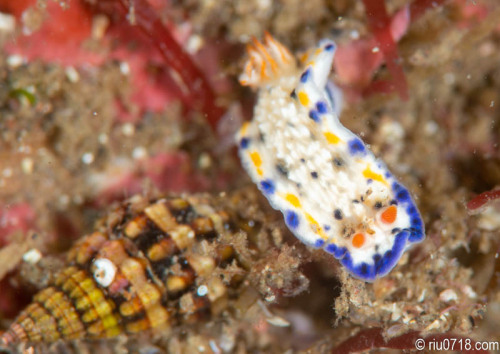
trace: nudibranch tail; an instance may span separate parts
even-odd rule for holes
[[[402,255],[412,244],[422,241],[425,236],[423,223],[415,203],[407,189],[398,182],[382,161],[376,158],[361,139],[342,125],[339,118],[341,96],[337,87],[328,81],[328,76],[335,52],[335,43],[324,39],[302,59],[303,67],[283,72],[259,91],[253,119],[242,127],[238,135],[239,151],[243,166],[274,208],[282,211],[287,226],[297,238],[307,245],[323,249],[334,256],[352,275],[366,281],[372,281],[387,274],[395,266]],[[250,63],[265,60],[270,54],[260,45],[254,44],[251,54]],[[242,76],[257,75],[254,67]],[[266,46],[271,43],[278,48],[277,42],[266,38]],[[265,68],[272,68],[268,61]]]
[[[296,68],[295,60],[287,48],[273,38],[270,34],[266,32],[263,44],[252,36],[252,44],[247,44],[247,51],[249,58],[245,65],[244,73],[239,78],[240,84],[246,86],[257,87],[263,84],[270,82],[288,72]]]

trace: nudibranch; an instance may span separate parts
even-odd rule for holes
[[[423,222],[415,203],[407,189],[394,177],[382,161],[373,155],[359,137],[343,126],[339,120],[339,109],[338,88],[327,80],[336,48],[335,42],[323,39],[316,48],[308,52],[302,59],[303,66],[299,67],[288,49],[266,33],[263,44],[256,40],[247,47],[249,58],[240,79],[240,84],[258,89],[258,97],[252,122],[244,123],[236,137],[243,166],[274,208],[283,213],[286,224],[296,237],[309,246],[323,249],[334,256],[354,276],[365,281],[372,281],[387,274],[396,264],[404,252],[414,243],[422,241],[425,235]]]

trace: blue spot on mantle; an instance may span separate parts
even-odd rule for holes
[[[312,109],[309,113],[309,116],[313,121],[318,122],[320,121],[320,119],[317,111],[313,110]]]
[[[362,155],[366,154],[366,149],[362,141],[358,138],[351,139],[348,143],[349,150],[352,155],[354,155],[358,154]]]
[[[300,222],[299,217],[296,212],[295,212],[291,210],[287,210],[285,213],[285,220],[287,225],[292,229],[296,229],[299,225]]]
[[[326,114],[328,111],[328,107],[326,103],[321,101],[319,101],[316,105],[316,107],[317,111],[321,114]]]
[[[240,146],[242,149],[246,149],[248,147],[250,140],[250,139],[245,137],[240,140]]]
[[[306,83],[308,80],[310,74],[310,70],[308,69],[306,70],[305,70],[301,76],[300,81],[302,83]]]
[[[265,194],[273,194],[275,191],[275,186],[273,181],[269,179],[267,179],[260,182],[260,184],[261,188]]]
[[[314,245],[314,247],[319,248],[323,246],[325,242],[325,241],[321,239],[320,239],[316,240],[316,241]]]
[[[333,51],[335,49],[335,45],[333,44],[329,44],[325,46],[325,50],[328,51]]]

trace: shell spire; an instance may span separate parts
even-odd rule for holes
[[[240,84],[244,86],[250,86],[255,88],[267,84],[297,69],[295,59],[288,49],[276,40],[267,32],[265,32],[263,44],[254,37],[252,37],[252,43],[247,44],[247,51],[249,58],[246,63],[243,72],[239,78]]]

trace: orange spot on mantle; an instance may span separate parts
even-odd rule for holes
[[[385,223],[389,224],[393,223],[396,219],[397,215],[397,210],[396,206],[392,205],[391,204],[381,215],[381,220]]]
[[[358,248],[362,247],[364,245],[365,241],[365,236],[361,233],[356,233],[352,238],[352,243],[353,247]]]

